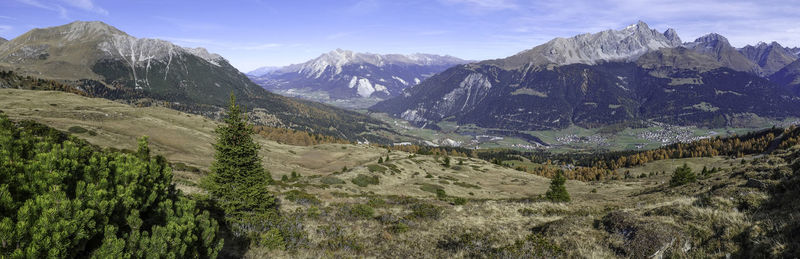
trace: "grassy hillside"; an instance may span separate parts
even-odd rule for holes
[[[256,136],[256,141],[261,144],[264,165],[276,180],[271,190],[279,194],[282,214],[293,219],[296,235],[286,240],[288,251],[274,251],[247,245],[223,250],[222,255],[242,255],[248,257],[521,257],[531,256],[606,257],[645,257],[655,255],[686,257],[751,257],[790,256],[798,252],[797,187],[800,151],[795,148],[771,155],[730,159],[721,157],[662,160],[631,168],[621,168],[637,178],[596,182],[567,181],[567,188],[573,199],[568,203],[550,203],[540,198],[548,188],[548,179],[473,159],[452,157],[451,166],[444,166],[442,157],[410,154],[367,145],[329,144],[306,146],[285,145]],[[170,161],[188,165],[175,173],[175,182],[185,191],[203,193],[197,184],[211,161],[214,123],[202,117],[156,107],[138,108],[123,104],[64,93],[2,89],[0,93],[0,109],[14,119],[31,119],[74,134],[100,146],[134,149],[132,139],[149,134],[153,153],[165,155]],[[671,188],[669,182],[673,170],[685,162],[697,173],[703,166],[721,168],[716,174],[700,177],[698,182]],[[387,157],[389,162],[377,163]]]

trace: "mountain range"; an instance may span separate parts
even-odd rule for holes
[[[235,94],[239,103],[252,110],[251,118],[256,124],[305,130],[353,140],[376,138],[367,134],[371,128],[381,128],[381,122],[357,113],[317,103],[289,98],[268,92],[237,70],[225,59],[202,48],[184,48],[163,40],[134,37],[102,22],[86,22],[78,21],[66,25],[32,30],[0,45],[0,70],[10,70],[19,74],[65,81],[82,91],[94,96],[147,104],[157,102],[173,108],[203,114],[213,118],[219,116],[228,102],[230,94]]]
[[[435,124],[444,120],[454,121],[460,124],[474,124],[481,127],[520,130],[539,130],[562,129],[570,126],[595,127],[625,122],[650,120],[681,125],[728,126],[746,123],[754,117],[783,118],[800,115],[800,98],[796,94],[798,79],[798,57],[794,49],[785,48],[776,43],[734,48],[724,36],[712,33],[699,38],[692,42],[683,43],[674,29],[661,32],[652,29],[642,21],[620,30],[611,30],[556,39],[506,58],[455,66],[405,90],[402,96],[377,103],[369,110],[388,113],[424,127],[436,128]]]
[[[428,77],[455,65],[464,64],[470,62],[455,57],[427,54],[413,54],[409,55],[360,53],[348,50],[336,49],[304,63],[277,68],[263,67],[248,73],[251,79],[265,88],[272,91],[301,90],[312,92],[322,92],[332,99],[367,98],[371,97],[384,99],[390,97],[399,95],[403,89],[416,84]]]

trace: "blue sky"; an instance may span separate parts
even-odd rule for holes
[[[582,33],[621,28],[641,20],[660,31],[674,27],[685,42],[710,32],[716,32],[728,37],[732,44],[739,47],[761,41],[777,41],[786,46],[800,46],[800,0],[771,1],[679,0],[668,1],[600,0],[559,1],[489,0],[341,0],[320,1],[284,0],[269,1],[253,0],[231,1],[125,0],[1,0],[0,5],[0,37],[11,39],[33,28],[61,25],[76,20],[97,20],[105,22],[137,37],[161,38],[183,46],[204,47],[227,58],[233,65],[245,72],[264,65],[275,66],[303,62],[336,48],[375,53],[424,53],[447,54],[467,59],[479,60],[505,57],[545,42],[555,37],[567,37]]]

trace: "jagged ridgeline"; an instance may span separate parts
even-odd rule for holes
[[[134,102],[145,100],[164,102],[172,108],[215,117],[226,104],[229,94],[234,93],[242,105],[253,111],[250,116],[256,124],[297,129],[353,140],[383,141],[379,136],[364,134],[374,128],[382,128],[381,122],[360,114],[315,103],[297,100],[270,93],[252,82],[221,56],[209,53],[203,48],[184,48],[162,40],[133,37],[113,27],[100,22],[74,22],[66,25],[32,30],[0,46],[0,69],[12,70],[20,74],[65,81],[75,85],[77,89],[98,97],[128,100]]]
[[[796,51],[777,44],[750,46],[740,50],[733,47],[723,36],[713,33],[699,38],[693,42],[683,43],[674,30],[670,29],[662,33],[649,28],[645,23],[640,22],[620,30],[611,30],[556,39],[506,58],[455,66],[405,90],[404,95],[375,104],[370,110],[385,112],[423,126],[435,128],[437,123],[444,120],[490,128],[521,130],[541,130],[562,129],[573,125],[590,128],[626,122],[655,121],[672,124],[708,127],[736,126],[749,127],[754,118],[782,119],[800,116],[799,77]]]

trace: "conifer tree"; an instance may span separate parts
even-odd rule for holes
[[[683,185],[687,183],[696,182],[696,176],[688,166],[685,162],[683,166],[676,168],[670,181],[670,186],[678,186]]]
[[[252,126],[248,124],[240,107],[236,104],[235,96],[231,94],[227,117],[224,120],[224,124],[219,126],[215,131],[218,136],[217,142],[214,146],[216,151],[215,160],[211,166],[211,170],[209,191],[217,200],[228,216],[238,218],[250,213],[262,213],[277,214],[278,201],[267,189],[272,180],[270,173],[262,167],[261,160],[258,153],[260,145],[254,142],[251,136],[254,132]]]
[[[554,176],[551,181],[550,188],[545,195],[547,199],[553,202],[567,202],[571,201],[570,196],[565,187],[566,178],[565,178],[563,170],[559,169]]]

